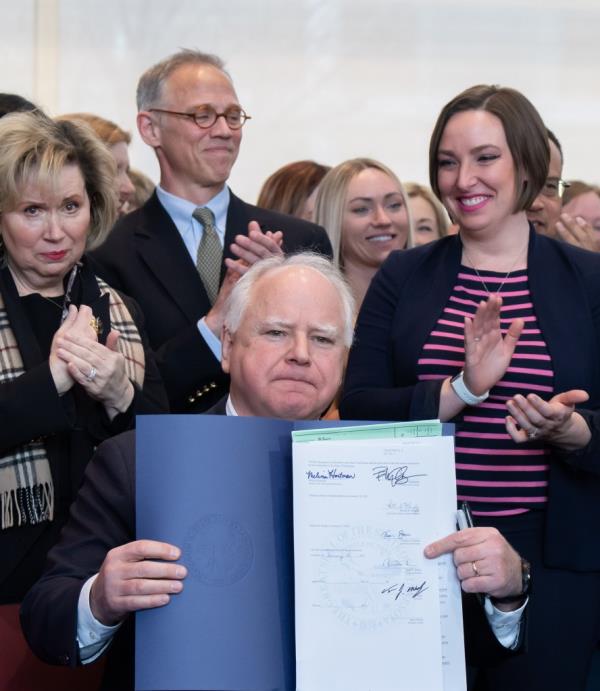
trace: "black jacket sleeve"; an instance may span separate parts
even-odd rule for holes
[[[21,609],[22,628],[30,646],[39,658],[49,663],[75,666],[79,661],[77,639],[77,607],[80,590],[87,579],[98,572],[108,551],[134,539],[135,457],[135,438],[133,432],[128,432],[103,443],[87,467],[84,482],[71,510],[71,514],[58,542],[49,553],[44,574],[25,597]]]

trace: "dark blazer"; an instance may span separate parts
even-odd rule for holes
[[[226,411],[227,395],[225,395],[205,412],[205,414],[220,415],[227,415]]]
[[[45,662],[74,667],[80,663],[76,637],[78,597],[84,582],[98,571],[108,551],[135,538],[135,432],[126,432],[101,444],[87,469],[85,480],[73,506],[71,514],[58,543],[49,553],[46,571],[24,599],[21,610],[21,622],[24,634],[32,650]],[[129,617],[117,632],[110,647],[104,674],[103,688],[108,691],[133,690],[133,664],[134,656],[133,633],[133,617]]]
[[[133,540],[135,535],[135,433],[127,432],[103,442],[87,469],[85,481],[73,506],[70,518],[57,545],[50,552],[46,571],[25,598],[21,608],[21,624],[29,645],[40,658],[48,663],[75,666],[80,662],[76,638],[78,597],[82,586],[89,577],[98,572],[106,554],[110,549]],[[483,610],[472,596],[463,597],[468,661],[482,665],[491,664],[512,654],[499,645],[486,621]],[[103,687],[112,691],[133,689],[134,634],[133,617],[129,617],[118,631],[109,649]]]
[[[529,285],[535,310],[552,359],[557,393],[575,388],[584,389],[590,394],[586,416],[591,425],[592,441],[584,450],[573,454],[555,453],[550,463],[549,490],[546,523],[545,558],[548,566],[586,571],[600,569],[600,539],[598,531],[589,527],[600,525],[600,435],[598,411],[600,404],[600,255],[537,235],[531,227],[528,254]],[[423,346],[447,302],[459,270],[462,246],[458,236],[451,236],[431,244],[390,255],[373,280],[358,318],[354,345],[350,353],[343,395],[340,406],[341,417],[346,419],[409,420],[437,418],[441,381],[417,382],[416,365]]]
[[[135,388],[134,400],[128,410],[110,421],[99,403],[93,400],[77,385],[62,397],[58,395],[50,372],[47,353],[42,352],[33,328],[23,307],[8,269],[0,270],[0,288],[11,327],[15,335],[26,373],[12,381],[0,384],[0,455],[11,452],[13,448],[30,440],[43,437],[53,479],[55,502],[54,520],[33,525],[16,526],[0,531],[0,603],[18,602],[41,574],[47,550],[55,542],[68,515],[68,509],[82,481],[85,467],[98,444],[105,439],[133,427],[136,413],[158,413],[168,411],[168,402],[151,350],[145,349],[145,375],[143,391]],[[101,339],[110,331],[109,295],[101,296],[96,280],[84,263],[73,289],[73,303],[89,305],[105,327]],[[124,299],[145,343],[142,315],[132,300]]]
[[[133,297],[139,304],[146,318],[146,328],[151,345],[156,351],[158,365],[169,396],[172,412],[202,412],[221,398],[228,388],[228,377],[222,372],[220,364],[198,332],[197,323],[210,310],[210,304],[197,270],[172,220],[154,193],[145,205],[119,221],[103,245],[91,254],[98,264],[97,271],[112,286]],[[249,205],[231,194],[227,217],[223,259],[233,256],[229,248],[236,234],[247,234],[249,221],[257,221],[263,230],[283,231],[283,248],[286,253],[310,249],[332,257],[331,245],[323,228],[311,223]],[[224,262],[221,268],[221,281],[225,274]]]

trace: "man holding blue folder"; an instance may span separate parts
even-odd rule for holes
[[[133,635],[130,612],[166,605],[182,588],[188,570],[176,561],[186,558],[176,546],[151,540],[134,540],[135,437],[130,432],[103,443],[89,467],[86,478],[59,544],[50,552],[48,570],[27,596],[22,607],[22,625],[32,649],[47,662],[72,666],[93,661],[112,643],[105,679],[105,689],[133,689]],[[219,414],[315,420],[328,408],[340,385],[347,352],[351,342],[354,307],[350,292],[337,270],[324,258],[306,254],[286,258],[274,257],[258,263],[236,284],[228,305],[223,336],[223,367],[231,376],[230,395],[209,412]],[[520,605],[521,573],[519,556],[494,529],[478,528],[447,537],[427,549],[428,558],[452,550],[464,590],[476,591],[478,575],[468,556],[473,552],[485,554],[489,572],[485,578],[485,591],[499,598],[516,594],[515,606]],[[502,653],[484,619],[482,607],[477,606],[474,617],[477,636],[467,633],[467,646],[476,642],[493,656]],[[517,640],[519,615],[508,639],[488,612],[498,637],[509,648]]]

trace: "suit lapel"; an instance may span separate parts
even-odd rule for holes
[[[165,290],[190,321],[197,320],[199,312],[205,314],[211,307],[203,285],[196,268],[175,225],[155,194],[144,207],[145,213],[143,222],[136,230],[137,247],[140,255],[163,286]]]
[[[539,237],[531,230],[528,261],[530,290],[540,328],[546,342],[555,374],[555,393],[578,387],[593,392],[598,390],[600,378],[597,347],[589,303],[579,275],[573,263],[559,245]],[[598,402],[593,400],[589,407],[596,407]]]
[[[231,251],[230,247],[233,242],[236,235],[241,234],[247,235],[248,231],[248,223],[251,220],[248,215],[247,205],[240,199],[233,194],[230,189],[230,200],[228,208],[225,234],[223,260],[226,258],[238,259]],[[225,266],[223,262],[221,272],[221,283],[225,274]]]

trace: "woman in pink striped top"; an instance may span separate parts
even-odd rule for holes
[[[430,185],[460,228],[459,234],[417,249],[391,255],[374,279],[360,313],[341,406],[341,417],[364,419],[404,419],[437,418],[456,423],[456,468],[459,499],[470,502],[477,524],[496,527],[532,566],[534,589],[528,608],[528,653],[510,659],[493,670],[481,670],[478,689],[583,689],[600,622],[600,436],[594,411],[600,409],[600,257],[536,235],[524,213],[545,182],[549,158],[546,129],[534,106],[520,93],[506,88],[478,86],[463,92],[444,107],[435,126],[430,145]],[[485,591],[485,576],[491,566],[483,545],[455,555],[465,592]],[[574,409],[586,402],[587,410]]]

